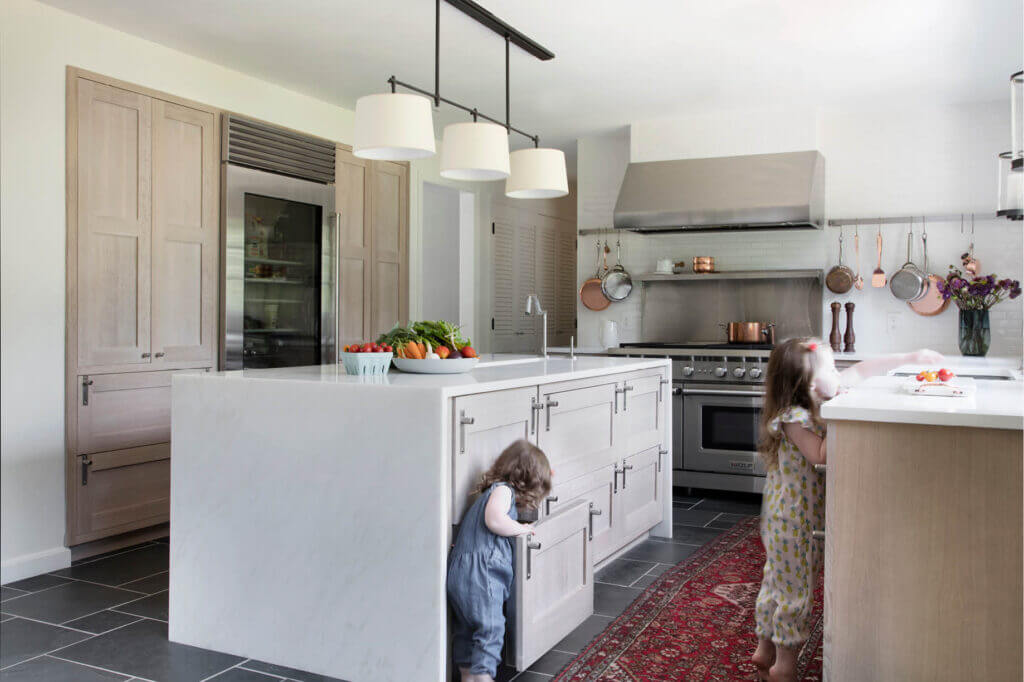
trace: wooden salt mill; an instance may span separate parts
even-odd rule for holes
[[[853,326],[853,317],[855,305],[852,301],[845,304],[846,314],[846,329],[844,337],[844,346],[843,351],[847,353],[855,352],[855,336]]]
[[[841,343],[842,337],[840,331],[840,322],[839,320],[841,305],[838,301],[831,304],[832,318],[832,323],[831,332],[829,336],[830,346],[835,353],[841,351]]]

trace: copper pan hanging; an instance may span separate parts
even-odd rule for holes
[[[609,307],[610,301],[605,295],[602,289],[602,280],[601,259],[603,252],[599,239],[597,242],[597,257],[596,270],[594,276],[586,280],[581,286],[579,291],[580,299],[584,306],[591,310],[598,311],[602,311]],[[605,269],[607,272],[607,265]]]

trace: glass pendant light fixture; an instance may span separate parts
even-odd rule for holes
[[[555,198],[567,196],[568,188],[565,155],[561,150],[549,148],[527,148],[512,152],[510,156],[511,174],[506,182],[505,195],[511,198],[530,199]]]
[[[1010,77],[1011,101],[1011,153],[1012,161],[1011,166],[1014,171],[1021,172],[1024,168],[1021,163],[1024,158],[1024,71],[1018,71]]]
[[[1012,170],[1013,151],[1008,151],[999,155],[997,215],[1012,220],[1024,220],[1024,173]]]
[[[507,130],[502,126],[492,123],[474,121],[447,125],[444,130],[441,154],[440,175],[446,179],[473,181],[494,181],[508,178],[510,174],[510,156]]]
[[[413,94],[400,94],[392,92],[365,96],[358,99],[356,105],[353,153],[357,157],[375,160],[400,161],[414,160],[431,156],[435,153],[435,144],[431,101],[425,97]]]

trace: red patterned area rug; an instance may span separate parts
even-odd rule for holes
[[[756,645],[754,612],[765,556],[759,535],[758,518],[742,521],[683,562],[668,570],[556,677],[554,682],[613,681],[646,682],[703,682],[733,680],[758,680],[757,671],[749,659]],[[821,681],[822,603],[822,581],[819,575],[811,636],[799,658],[798,679],[804,682]]]

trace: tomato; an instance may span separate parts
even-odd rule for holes
[[[464,358],[472,358],[477,357],[476,351],[471,347],[467,345],[461,349],[461,353]]]
[[[362,352],[372,352],[372,345],[369,343],[365,343],[362,347]]]
[[[943,368],[938,371],[938,377],[940,381],[947,382],[956,375],[950,370],[945,368]]]
[[[924,381],[925,379],[924,373],[923,372],[916,375],[916,380],[919,381]]]
[[[347,352],[352,353],[356,353],[360,352],[360,347],[357,345],[354,345],[347,347]]]

